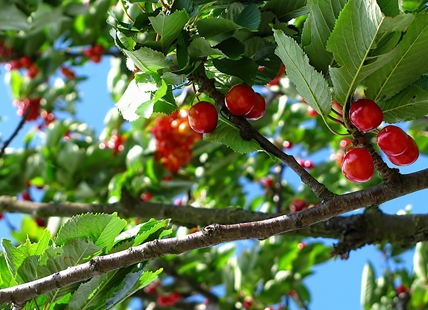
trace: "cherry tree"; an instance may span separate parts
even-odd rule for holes
[[[10,227],[14,241],[3,239],[0,257],[0,309],[125,309],[133,299],[140,299],[147,309],[265,309],[310,308],[310,289],[304,284],[313,267],[333,258],[347,259],[352,251],[373,243],[389,261],[398,260],[401,253],[416,246],[413,270],[391,268],[378,275],[370,262],[363,269],[362,306],[366,308],[426,309],[426,285],[428,256],[426,240],[427,215],[405,211],[393,216],[386,212],[390,200],[428,188],[428,173],[426,169],[409,174],[400,173],[400,167],[411,165],[428,151],[427,132],[428,94],[426,48],[428,41],[428,18],[424,1],[327,0],[213,1],[202,0],[118,1],[19,1],[2,2],[0,13],[0,59],[6,70],[6,79],[20,120],[11,136],[1,138],[0,163],[0,224]],[[76,72],[88,62],[97,63],[108,57],[112,66],[107,77],[108,89],[116,107],[103,116],[105,128],[98,137],[90,124],[79,121],[75,116],[81,96],[79,88],[86,78]],[[34,124],[18,148],[9,147],[26,123]],[[337,241],[332,248],[321,241],[305,241],[307,237],[333,238]],[[10,213],[24,214],[20,228],[10,222]],[[249,239],[257,240],[243,248],[228,242]],[[314,163],[312,155],[320,151],[331,154]],[[298,186],[288,181],[291,174],[299,179]],[[245,189],[255,187],[260,194],[250,195]],[[219,294],[212,288],[220,286],[225,294]],[[343,215],[361,208],[365,212]],[[41,199],[32,199],[36,189]]]

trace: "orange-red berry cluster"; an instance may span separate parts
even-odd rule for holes
[[[201,134],[197,133],[191,129],[188,120],[188,109],[182,109],[181,111],[177,111],[168,116],[157,118],[154,126],[151,131],[154,135],[156,139],[156,145],[155,160],[160,162],[164,168],[173,173],[177,173],[180,167],[184,167],[192,157],[192,148],[195,142],[201,138]]]
[[[126,138],[117,133],[116,133],[112,135],[109,140],[105,141],[100,143],[99,147],[102,149],[108,148],[113,150],[113,157],[116,157],[119,152],[123,151],[124,147],[124,143],[126,139]]]

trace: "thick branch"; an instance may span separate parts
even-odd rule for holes
[[[95,258],[84,264],[64,270],[47,277],[6,289],[0,290],[0,304],[11,302],[21,306],[25,301],[42,294],[70,284],[83,281],[104,273],[141,262],[170,254],[180,254],[195,249],[216,245],[220,243],[248,239],[264,239],[274,235],[307,227],[316,223],[327,220],[340,214],[358,209],[365,206],[375,206],[404,194],[427,188],[428,184],[428,169],[404,176],[401,193],[382,184],[368,189],[335,197],[312,208],[299,212],[261,221],[227,225],[214,224],[207,226],[201,231],[186,236],[152,241],[124,251]],[[424,230],[424,237],[428,221],[415,223]]]

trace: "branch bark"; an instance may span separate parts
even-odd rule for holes
[[[264,239],[274,235],[308,227],[316,223],[330,219],[340,214],[358,209],[367,206],[376,206],[387,201],[428,187],[428,169],[403,176],[403,183],[400,191],[382,184],[363,190],[335,197],[312,208],[294,213],[260,221],[226,225],[214,224],[207,226],[200,231],[186,236],[152,241],[139,246],[115,253],[95,258],[86,263],[31,282],[0,290],[0,304],[11,302],[19,306],[23,304],[28,300],[42,294],[70,284],[87,280],[97,275],[169,254],[181,254],[194,249],[212,246],[225,242],[248,239]],[[413,224],[422,231],[422,236],[427,237],[428,217],[422,221]],[[387,231],[394,231],[394,226]]]

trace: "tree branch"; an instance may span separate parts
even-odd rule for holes
[[[227,225],[214,224],[207,226],[198,232],[185,236],[152,241],[123,251],[91,259],[89,262],[61,271],[49,276],[31,282],[0,290],[0,304],[11,302],[20,306],[26,301],[39,295],[74,283],[84,281],[98,275],[169,254],[181,254],[191,250],[215,245],[226,242],[249,239],[265,239],[274,235],[299,229],[327,220],[340,214],[358,209],[367,206],[374,206],[403,195],[427,188],[428,184],[428,168],[421,171],[402,176],[403,182],[401,192],[382,184],[363,190],[335,197],[312,208],[306,210],[261,221]],[[415,225],[421,229],[423,237],[427,237],[428,217],[424,217]],[[394,227],[387,230],[394,231]]]
[[[0,151],[0,158],[2,158],[4,154],[6,149],[8,146],[17,135],[24,125],[30,112],[31,112],[32,108],[33,107],[29,106],[24,114],[21,119],[18,125],[8,140],[5,141]]]

